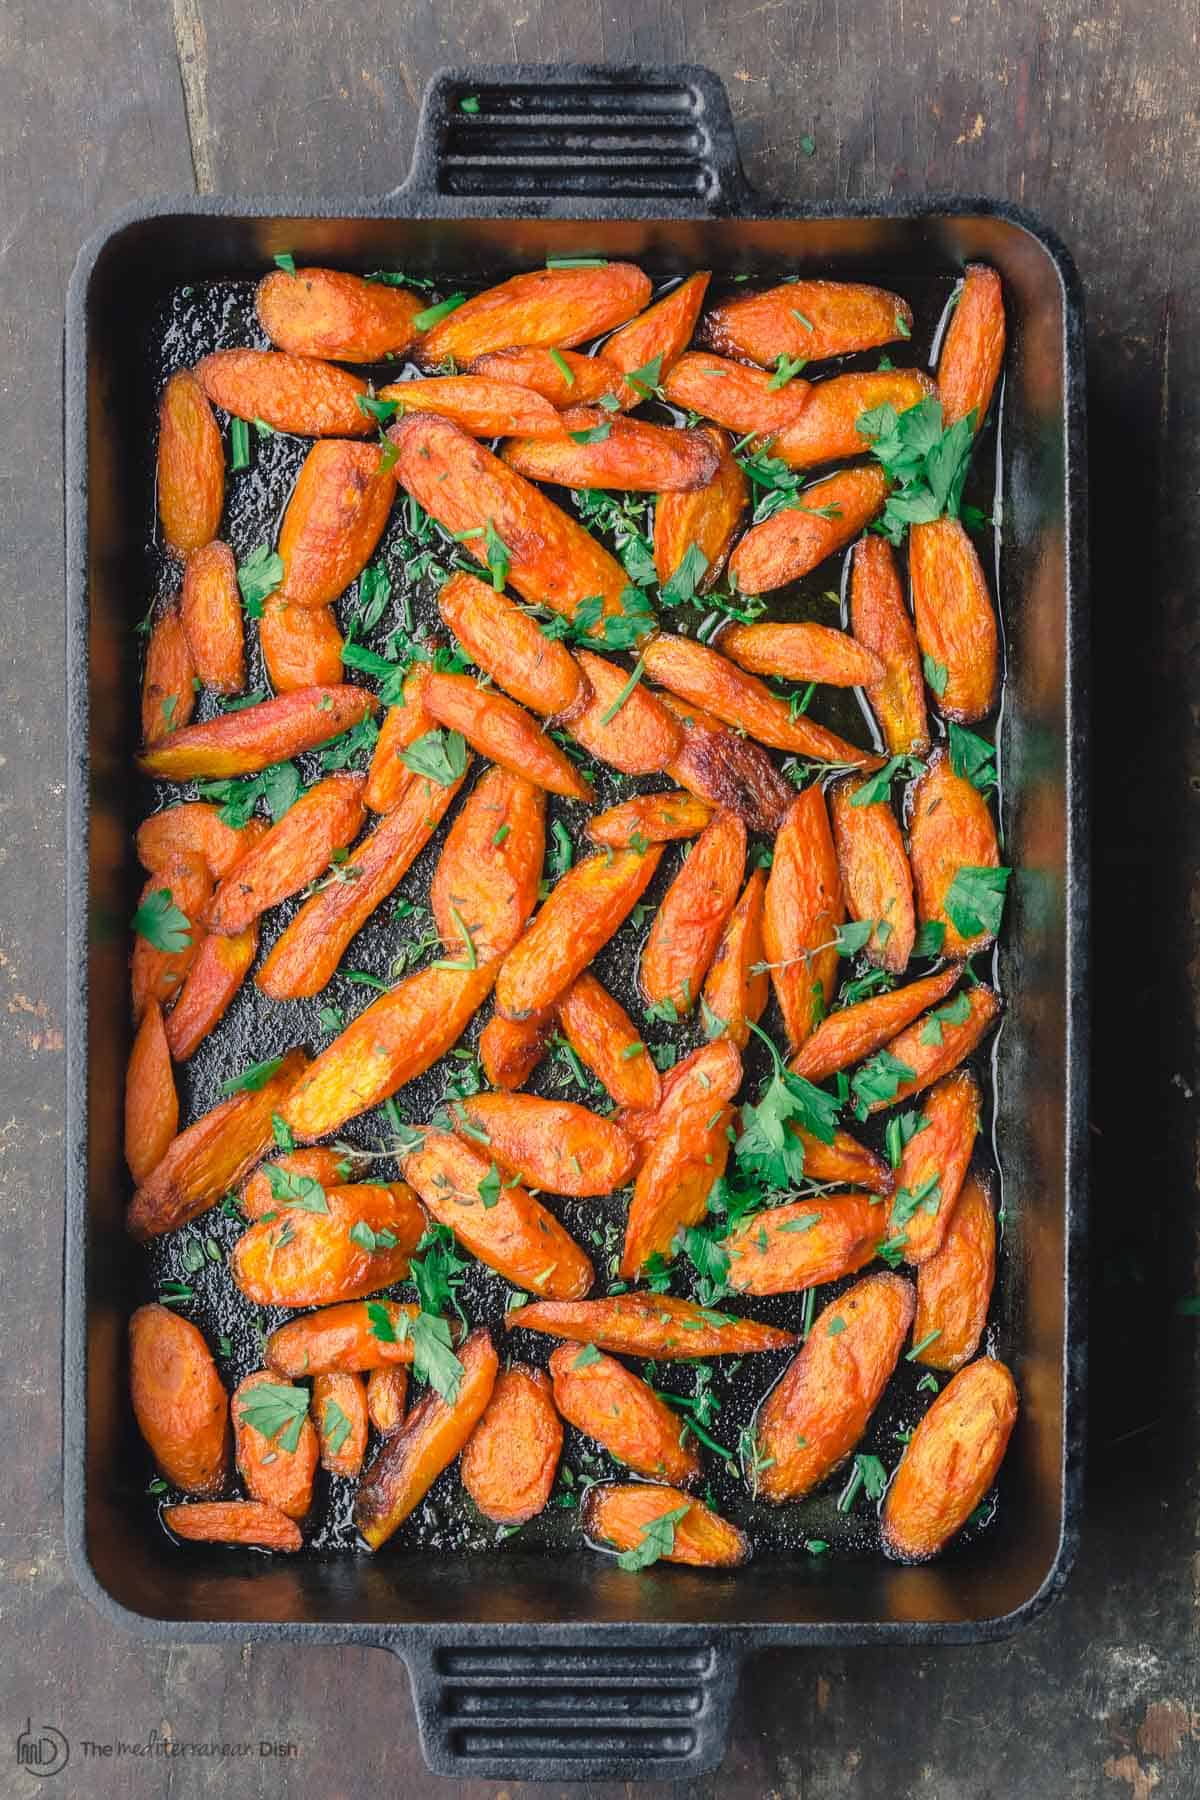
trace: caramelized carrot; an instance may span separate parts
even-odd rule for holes
[[[642,990],[653,1005],[669,1000],[680,1014],[690,1011],[697,1003],[701,987],[734,908],[744,873],[747,839],[744,824],[732,813],[718,813],[693,847],[656,910],[639,965]]]
[[[242,616],[234,556],[227,545],[212,541],[190,554],[185,565],[181,601],[182,624],[194,669],[202,684],[227,695],[242,692],[246,677]]]
[[[252,422],[261,419],[277,431],[302,436],[364,437],[372,431],[375,421],[357,402],[368,393],[366,382],[347,371],[307,356],[296,356],[283,352],[241,348],[215,352],[201,359],[194,371],[210,401],[235,416]]]
[[[735,813],[750,831],[772,834],[779,828],[793,797],[793,791],[758,744],[723,724],[694,705],[665,693],[661,700],[682,726],[681,746],[664,772],[695,796],[709,804]]]
[[[702,1474],[697,1450],[684,1443],[684,1420],[646,1383],[613,1358],[588,1347],[563,1344],[551,1356],[549,1366],[556,1408],[566,1421],[597,1442],[637,1474],[685,1488],[697,1485]]]
[[[1000,859],[995,829],[987,802],[970,781],[955,772],[945,750],[936,751],[913,791],[910,824],[910,853],[918,913],[922,923],[937,922],[944,925],[943,952],[954,958],[971,956],[991,941],[994,934],[987,930],[967,935],[959,929],[954,916],[973,915],[973,908],[955,899],[955,885],[961,871],[997,869]]]
[[[802,715],[793,717],[788,703],[770,692],[762,682],[746,673],[722,655],[695,640],[662,631],[644,647],[643,655],[649,676],[687,702],[703,707],[727,724],[744,731],[775,748],[818,760],[853,763],[868,768],[880,766],[878,758],[857,748]]]
[[[872,348],[910,335],[912,310],[899,295],[871,285],[818,280],[799,280],[723,302],[706,314],[701,331],[702,341],[721,354],[745,358],[766,368],[783,355],[814,361]]]
[[[635,839],[642,839],[651,844],[698,837],[713,816],[713,807],[684,791],[639,795],[592,818],[587,827],[587,833],[594,843],[616,849],[629,849]]]
[[[286,1552],[299,1551],[303,1545],[303,1537],[298,1525],[275,1507],[256,1501],[234,1500],[171,1505],[163,1508],[161,1517],[165,1526],[178,1537],[188,1541],[221,1543]]]
[[[784,678],[796,682],[813,682],[842,687],[868,685],[881,679],[885,670],[877,658],[842,631],[812,623],[730,625],[720,636],[720,652],[751,673]]]
[[[594,756],[626,774],[641,775],[656,773],[665,768],[681,746],[682,734],[667,708],[640,683],[631,686],[628,671],[590,652],[581,650],[576,658],[587,679],[591,692],[585,703],[572,714],[569,724],[572,735]]]
[[[793,1071],[816,1083],[873,1053],[951,991],[958,979],[960,969],[952,965],[891,992],[881,993],[827,1015],[803,1045],[791,1063]]]
[[[238,1472],[251,1497],[299,1522],[310,1510],[319,1451],[317,1434],[308,1412],[308,1395],[305,1389],[281,1388],[270,1372],[264,1369],[243,1379],[233,1394],[232,1411]],[[299,1420],[299,1430],[295,1433],[292,1422]],[[292,1411],[303,1400],[303,1411]]]
[[[402,1305],[391,1300],[352,1301],[294,1318],[275,1330],[267,1340],[264,1360],[272,1371],[291,1380],[332,1372],[361,1372],[376,1368],[411,1364],[415,1355],[411,1327],[419,1309],[415,1304]]]
[[[683,1360],[729,1354],[742,1355],[791,1347],[796,1341],[794,1333],[749,1319],[738,1318],[674,1297],[645,1292],[624,1294],[608,1299],[574,1302],[535,1301],[506,1314],[506,1326],[533,1330],[619,1354],[663,1360]]]
[[[407,1369],[400,1367],[370,1369],[366,1378],[366,1403],[370,1425],[382,1436],[389,1436],[402,1424],[405,1414],[408,1385]]]
[[[494,679],[515,701],[544,717],[568,712],[582,695],[583,681],[579,666],[565,646],[546,637],[528,614],[491,586],[464,571],[453,574],[438,596],[438,606],[444,620],[471,660]]]
[[[774,858],[766,883],[762,934],[772,982],[783,1016],[789,1044],[795,1051],[812,1034],[835,990],[838,960],[836,930],[845,917],[839,870],[825,803],[819,786],[812,785],[797,796],[776,839]]]
[[[565,1301],[583,1296],[593,1283],[592,1263],[553,1215],[515,1179],[503,1180],[492,1157],[477,1146],[445,1132],[428,1129],[418,1147],[403,1157],[401,1167],[433,1218],[450,1228],[468,1251],[517,1286]]]
[[[331,440],[315,443],[308,453],[288,503],[279,533],[278,550],[285,573],[276,595],[293,606],[322,607],[338,599],[364,569],[382,534],[395,493],[395,478],[378,445]]]
[[[661,1082],[661,1100],[653,1112],[625,1107],[616,1115],[618,1122],[646,1154],[684,1111],[698,1112],[706,1119],[735,1095],[742,1081],[742,1060],[736,1045],[729,1038],[721,1038],[698,1047],[666,1073]]]
[[[519,385],[541,395],[558,409],[591,404],[608,396],[623,400],[629,391],[619,370],[603,359],[569,351],[557,352],[538,345],[510,348],[476,357],[467,366],[468,373]]]
[[[158,507],[167,546],[178,556],[185,557],[217,537],[224,501],[225,458],[220,433],[204,391],[192,371],[178,370],[169,379],[160,398],[157,479]]]
[[[757,1497],[776,1503],[802,1499],[836,1470],[860,1439],[897,1363],[914,1314],[915,1296],[911,1284],[898,1275],[882,1272],[870,1275],[830,1302],[817,1317],[800,1352],[758,1410],[753,1443],[752,1484]]]
[[[954,1205],[940,1249],[919,1265],[917,1279],[917,1308],[913,1326],[914,1344],[921,1346],[914,1359],[928,1367],[948,1371],[956,1370],[976,1355],[986,1322],[995,1275],[996,1225],[989,1188],[981,1178],[969,1172]]]
[[[179,1228],[221,1200],[247,1174],[272,1142],[272,1118],[308,1060],[300,1050],[291,1050],[257,1088],[239,1090],[177,1135],[149,1177],[136,1189],[125,1221],[132,1236],[141,1240]]]
[[[657,845],[641,853],[633,850],[598,854],[575,864],[551,889],[536,918],[504,960],[497,982],[497,1005],[508,1017],[523,1018],[553,1005],[618,930],[648,886],[662,853]]]
[[[707,591],[722,571],[748,503],[749,491],[747,480],[732,452],[726,433],[714,427],[703,428],[720,456],[715,473],[697,490],[662,493],[656,501],[654,520],[654,550],[656,573],[660,584],[666,584],[681,568],[689,554],[704,557],[703,569],[694,584],[697,592]]]
[[[354,1509],[355,1522],[371,1549],[379,1549],[419,1504],[436,1479],[464,1448],[487,1406],[497,1378],[498,1360],[488,1332],[479,1328],[466,1339],[459,1353],[463,1371],[452,1404],[432,1389],[417,1403],[398,1430],[386,1438],[361,1480]]]
[[[403,759],[405,752],[421,737],[435,729],[435,721],[424,709],[423,698],[430,671],[428,664],[415,663],[403,682],[401,701],[387,709],[373,751],[364,798],[368,808],[377,813],[388,813],[397,805],[415,775]]]
[[[808,405],[812,384],[795,378],[780,387],[773,384],[773,378],[764,371],[708,352],[687,352],[663,378],[663,394],[673,405],[711,420],[740,436],[750,433],[773,436],[797,422]]]
[[[542,789],[501,767],[486,769],[453,824],[432,880],[429,903],[443,942],[455,952],[489,961],[506,953],[522,934],[536,903],[545,850],[545,799]]]
[[[295,893],[329,868],[333,852],[349,843],[357,833],[365,814],[362,799],[365,776],[343,773],[330,775],[305,790],[282,818],[223,878],[205,914],[210,929],[230,936],[243,931],[265,911]]]
[[[881,1208],[862,1195],[822,1196],[756,1212],[737,1225],[721,1246],[730,1257],[729,1284],[735,1291],[761,1295],[798,1291],[839,1279],[860,1269],[875,1256],[884,1223]]]
[[[625,323],[645,306],[651,295],[651,284],[641,270],[626,262],[610,262],[598,267],[548,268],[517,275],[472,297],[434,325],[421,342],[418,353],[423,368],[432,369],[450,357],[458,364],[512,346],[553,346],[562,349],[584,343]]]
[[[994,706],[999,684],[999,650],[996,618],[983,569],[972,541],[958,518],[943,517],[933,522],[913,525],[909,539],[909,569],[916,634],[926,668],[937,670],[937,704],[943,715],[965,725],[982,719]]]
[[[318,1432],[321,1465],[331,1474],[354,1479],[360,1474],[366,1451],[368,1431],[368,1415],[365,1386],[361,1375],[349,1373],[325,1373],[314,1378],[312,1394],[312,1410]]]
[[[882,676],[867,686],[867,696],[890,755],[925,755],[930,742],[925,703],[921,658],[916,636],[903,596],[894,553],[886,538],[867,534],[853,548],[850,594],[850,620],[855,638],[880,661]]]
[[[197,778],[224,778],[251,774],[326,743],[355,726],[379,706],[376,697],[364,688],[332,685],[299,690],[173,733],[169,740],[140,756],[137,763],[142,772],[161,779],[184,781]]]
[[[983,263],[967,264],[964,280],[942,343],[938,364],[938,391],[942,406],[943,424],[948,427],[974,411],[977,432],[986,416],[1003,361],[1005,345],[1005,323],[1002,286],[998,272]]]
[[[661,1550],[659,1560],[695,1567],[738,1567],[751,1560],[751,1542],[741,1530],[699,1501],[670,1487],[643,1483],[628,1485],[601,1483],[589,1487],[583,1503],[582,1518],[585,1533],[621,1552],[642,1550],[649,1528],[668,1520],[671,1531],[670,1548]]]
[[[136,1309],[129,1322],[130,1387],[137,1425],[164,1477],[187,1493],[206,1495],[218,1493],[224,1485],[229,1467],[230,1440],[228,1399],[203,1336],[194,1325],[163,1306],[154,1304]]]
[[[261,820],[251,819],[244,827],[236,828],[225,823],[217,806],[202,802],[181,802],[154,813],[139,826],[136,838],[136,854],[146,870],[160,874],[176,852],[184,852],[200,857],[215,879],[222,877],[261,836],[267,827]]]
[[[265,600],[259,626],[259,642],[269,679],[277,694],[289,694],[306,688],[337,685],[342,680],[344,643],[332,606],[296,606],[274,594]]]
[[[827,558],[853,540],[882,508],[888,491],[888,477],[876,466],[847,468],[803,488],[799,506],[786,506],[750,529],[740,541],[730,559],[730,573],[743,593],[757,594],[781,587],[811,572]]]
[[[262,1166],[250,1177],[242,1191],[239,1203],[244,1216],[253,1222],[266,1214],[281,1215],[285,1209],[273,1191],[272,1180],[279,1186],[278,1176],[302,1177],[326,1190],[351,1182],[353,1164],[349,1156],[325,1147],[313,1147],[287,1153]],[[307,1191],[293,1180],[292,1186],[299,1194]]]
[[[743,1049],[749,1040],[751,1024],[757,1023],[766,1005],[769,990],[767,972],[758,966],[766,960],[763,939],[763,921],[766,875],[760,867],[753,871],[729,918],[705,980],[703,993],[705,1030],[710,1037],[724,1037]]]
[[[256,979],[260,989],[275,1001],[318,994],[335,973],[350,942],[380,904],[389,896],[432,836],[462,784],[463,776],[446,787],[424,777],[416,777],[397,805],[353,851],[349,862],[335,867],[333,874],[304,904],[275,943]]]
[[[166,1039],[175,1061],[187,1061],[225,1015],[253,963],[258,947],[258,922],[252,922],[244,931],[230,935],[211,932],[206,934],[166,1022]]]
[[[657,1108],[661,1095],[659,1074],[637,1030],[619,1002],[614,999],[590,971],[585,971],[573,982],[559,1002],[559,1023],[570,1047],[619,1105],[631,1108]]]
[[[365,1297],[406,1278],[410,1259],[427,1224],[414,1193],[402,1182],[385,1185],[362,1183],[319,1190],[282,1174],[275,1209],[251,1225],[234,1246],[229,1263],[236,1286],[255,1304],[265,1306],[324,1306]]]
[[[863,413],[887,405],[900,413],[935,393],[934,382],[918,370],[899,369],[848,373],[816,383],[810,389],[808,402],[797,420],[781,430],[771,443],[770,453],[794,469],[802,469],[860,454],[869,449],[871,441],[859,433],[858,422]]]
[[[173,603],[158,615],[147,644],[143,677],[141,710],[143,742],[151,748],[169,739],[174,732],[187,726],[195,705],[194,667],[178,604]]]
[[[404,382],[381,388],[379,400],[398,404],[401,416],[417,412],[433,414],[453,420],[472,436],[488,439],[517,434],[532,440],[544,438],[561,439],[565,429],[562,419],[551,403],[522,385],[471,375]]]
[[[1017,1416],[1018,1400],[1012,1376],[1003,1364],[984,1357],[958,1372],[930,1406],[906,1447],[886,1497],[882,1515],[883,1543],[893,1556],[910,1562],[934,1557],[966,1522],[996,1479]]]
[[[178,1129],[179,1109],[171,1065],[171,1055],[158,1000],[148,999],[134,1042],[127,1067],[124,1108],[124,1144],[126,1161],[135,1182],[144,1181],[161,1160]]]
[[[545,733],[536,718],[494,689],[483,688],[467,675],[432,672],[426,684],[422,703],[431,716],[449,729],[457,731],[482,755],[547,791],[582,800],[591,800],[591,790],[570,760]]]
[[[697,271],[612,335],[601,348],[600,357],[627,376],[641,377],[633,384],[627,384],[622,404],[632,408],[650,395],[686,349],[696,326],[710,278],[709,271]]]
[[[631,1141],[616,1123],[574,1103],[519,1094],[481,1093],[450,1103],[450,1118],[455,1131],[480,1147],[504,1169],[517,1174],[522,1181],[540,1190],[583,1197],[605,1195],[623,1186],[633,1173],[635,1154]]]
[[[851,776],[831,787],[829,809],[847,913],[852,920],[873,922],[874,928],[865,948],[870,961],[899,974],[906,968],[915,938],[912,874],[897,818],[887,800],[858,805],[865,783]]]
[[[890,1099],[871,1100],[868,1112],[901,1104],[955,1069],[977,1046],[999,1017],[1000,1002],[993,990],[981,984],[966,991],[966,1017],[959,1023],[940,1018],[938,1037],[930,1032],[929,1021],[919,1019],[886,1044],[887,1055],[908,1072],[900,1081],[895,1093]]]
[[[556,1012],[551,1008],[523,1020],[513,1022],[497,1012],[486,1023],[480,1035],[478,1053],[487,1081],[494,1088],[513,1092],[523,1087],[544,1055],[555,1027]]]
[[[901,1241],[905,1260],[912,1264],[924,1263],[940,1249],[971,1158],[980,1122],[981,1095],[971,1071],[959,1069],[939,1081],[929,1092],[921,1115],[922,1125],[905,1145],[897,1171],[890,1221],[893,1239]]]
[[[894,1185],[893,1173],[886,1162],[844,1130],[836,1129],[832,1141],[828,1145],[793,1121],[790,1128],[803,1145],[805,1178],[813,1181],[866,1188],[874,1195],[889,1195]]]
[[[464,1450],[460,1466],[463,1485],[479,1511],[499,1525],[520,1525],[541,1512],[548,1502],[561,1455],[563,1432],[546,1373],[518,1364],[499,1372],[489,1401]]]
[[[502,452],[505,463],[529,478],[576,489],[599,488],[646,492],[695,491],[705,486],[718,473],[719,453],[708,433],[653,424],[585,407],[576,407],[559,414],[562,434],[554,437],[519,437],[508,440]]]
[[[421,297],[409,289],[366,279],[341,271],[318,267],[303,267],[293,272],[280,270],[267,275],[259,284],[256,296],[257,315],[268,337],[282,350],[298,357],[324,358],[355,363],[374,363],[407,351],[417,334],[414,321],[425,305]]]
[[[723,1175],[728,1156],[732,1108],[707,1103],[700,1107],[682,1108],[670,1118],[649,1149],[637,1175],[627,1221],[620,1271],[622,1279],[634,1279],[654,1254],[670,1259],[675,1253],[677,1232],[697,1224],[706,1212],[713,1185]]]
[[[148,1001],[153,998],[165,1006],[174,1000],[195,960],[205,932],[200,922],[213,890],[211,877],[199,854],[180,850],[166,857],[162,869],[151,876],[141,893],[138,913],[149,907],[153,916],[169,904],[183,914],[185,925],[174,919],[169,937],[157,932],[154,940],[139,930],[135,937],[131,962],[132,1005],[135,1023],[139,1021]],[[153,919],[146,921],[146,930],[154,931]],[[178,948],[162,947],[180,939]]]

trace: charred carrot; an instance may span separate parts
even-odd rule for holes
[[[171,1064],[171,1055],[158,1000],[151,998],[146,1004],[129,1059],[126,1076],[124,1108],[124,1143],[126,1162],[136,1183],[145,1180],[163,1157],[177,1131],[179,1110]]]
[[[624,491],[661,492],[698,490],[712,480],[718,470],[719,452],[708,433],[658,425],[610,414],[599,408],[569,408],[560,415],[562,434],[552,437],[519,437],[508,440],[502,454],[506,464],[528,478],[572,488],[616,488]]]
[[[441,616],[473,662],[493,678],[513,699],[543,717],[568,713],[583,692],[581,669],[565,646],[546,637],[529,615],[494,588],[466,572],[452,575],[437,597]]]
[[[810,572],[831,555],[852,541],[878,513],[888,493],[888,479],[878,467],[868,466],[845,469],[803,488],[794,506],[785,506],[752,528],[743,536],[730,558],[730,573],[743,593],[758,594],[783,586]]]
[[[615,849],[629,848],[635,839],[658,843],[698,837],[713,816],[713,807],[684,791],[648,795],[640,794],[592,818],[587,827],[587,833],[594,843]]]
[[[698,707],[667,693],[660,698],[682,727],[681,745],[664,772],[695,796],[713,806],[734,812],[750,830],[772,835],[782,823],[793,797],[793,791],[758,744],[728,727]]]
[[[667,708],[626,670],[590,652],[580,651],[576,659],[589,684],[590,694],[572,715],[568,725],[574,738],[595,757],[626,774],[642,775],[660,772],[679,750],[683,736]]]
[[[364,688],[345,686],[309,687],[173,733],[169,741],[142,755],[137,762],[143,773],[163,779],[181,781],[198,778],[226,778],[254,773],[328,742],[358,724],[379,705],[376,697]]]
[[[804,1200],[755,1213],[735,1227],[721,1246],[730,1259],[728,1281],[733,1290],[759,1295],[797,1291],[839,1279],[860,1269],[875,1256],[884,1231],[883,1209],[863,1195],[823,1195],[811,1200]]]
[[[471,297],[434,325],[422,341],[418,352],[422,366],[431,370],[451,357],[458,364],[512,346],[552,346],[562,349],[584,343],[625,323],[645,306],[651,295],[650,281],[631,263],[611,262],[598,267],[548,268],[521,274]]]
[[[218,1493],[225,1483],[230,1459],[229,1403],[210,1351],[198,1328],[164,1306],[153,1304],[136,1309],[129,1322],[130,1388],[137,1425],[164,1477],[187,1493],[206,1495]]]
[[[867,534],[853,549],[850,595],[850,621],[855,638],[880,661],[881,675],[866,686],[867,696],[891,755],[925,755],[930,743],[925,703],[921,659],[915,632],[902,593],[894,552],[885,537]]]
[[[408,1390],[408,1374],[403,1367],[371,1369],[366,1375],[366,1403],[370,1425],[382,1436],[390,1436],[404,1420]]]
[[[985,1327],[995,1275],[996,1227],[990,1190],[984,1180],[970,1172],[964,1181],[938,1251],[919,1265],[917,1279],[917,1307],[913,1328],[916,1361],[939,1370],[954,1371],[975,1356]]]
[[[744,669],[756,675],[774,676],[797,682],[811,682],[842,687],[869,686],[883,677],[884,667],[875,656],[842,631],[812,623],[730,625],[720,636],[720,651]]]
[[[559,1002],[559,1023],[572,1050],[622,1107],[656,1109],[661,1097],[659,1074],[638,1031],[619,1002],[614,999],[590,971],[585,971],[573,982]]]
[[[957,982],[960,970],[953,965],[898,989],[873,996],[825,1016],[790,1064],[795,1072],[816,1083],[864,1058],[891,1040],[930,1007],[946,997]]]
[[[243,348],[215,352],[201,359],[195,372],[209,400],[229,413],[252,422],[259,419],[277,431],[302,436],[363,437],[374,429],[374,419],[357,402],[368,394],[367,383],[345,370],[307,356]]]
[[[453,1129],[532,1187],[549,1192],[579,1196],[605,1195],[623,1186],[634,1172],[634,1146],[618,1124],[574,1103],[519,1094],[481,1093],[452,1102],[449,1109]]]
[[[764,903],[763,938],[772,981],[792,1050],[798,1049],[816,1029],[835,989],[838,959],[836,932],[845,915],[839,870],[825,803],[819,786],[813,785],[798,794],[776,839],[774,858],[767,880]]]
[[[160,398],[157,485],[159,513],[167,546],[182,558],[202,548],[218,535],[224,500],[225,458],[219,430],[202,386],[190,370],[177,370],[169,379]]]
[[[285,569],[277,597],[292,606],[322,607],[338,599],[364,569],[382,534],[395,493],[395,478],[379,446],[332,440],[314,443],[302,466],[279,529],[278,552]]]
[[[872,923],[873,929],[865,949],[871,961],[898,974],[905,970],[916,938],[912,875],[897,818],[886,799],[863,804],[865,783],[854,776],[833,785],[829,797],[829,810],[847,913],[852,920]]]
[[[484,756],[547,791],[582,800],[591,800],[591,790],[570,760],[545,733],[537,720],[513,701],[493,689],[483,688],[466,675],[432,672],[426,684],[422,703],[431,716],[449,729],[457,731]]]
[[[912,309],[899,295],[871,285],[817,280],[790,281],[759,293],[741,296],[721,303],[705,314],[700,335],[703,342],[722,354],[741,357],[768,368],[782,355],[812,361],[875,347],[911,335]]]
[[[994,705],[999,683],[999,650],[996,617],[979,556],[959,519],[947,517],[911,527],[909,542],[909,570],[916,635],[942,714],[961,723],[972,723],[984,717]]]
[[[523,1087],[544,1055],[555,1028],[556,1014],[552,1008],[521,1021],[508,1020],[501,1013],[493,1013],[480,1034],[478,1052],[485,1075],[491,1087],[512,1092]]]
[[[544,1010],[556,1001],[617,931],[650,883],[663,851],[656,845],[640,853],[634,850],[597,854],[574,865],[554,886],[531,925],[505,959],[497,981],[497,1005],[508,1017],[521,1018]]]
[[[989,1358],[982,1358],[959,1371],[933,1403],[913,1434],[887,1493],[882,1515],[883,1543],[893,1556],[908,1561],[922,1561],[936,1555],[967,1521],[994,1482],[1005,1454],[1018,1411],[1017,1389],[1006,1366]]]
[[[507,1328],[521,1327],[620,1354],[666,1360],[683,1360],[720,1355],[741,1355],[786,1348],[796,1344],[794,1333],[750,1319],[735,1317],[682,1299],[650,1293],[629,1293],[607,1299],[575,1302],[535,1301],[506,1314]]]
[[[357,833],[365,814],[362,799],[365,776],[342,773],[328,776],[304,791],[285,815],[268,832],[223,878],[205,914],[210,929],[229,935],[245,931],[257,916],[296,892],[329,868],[334,851],[348,844]]]
[[[225,1015],[254,961],[258,945],[258,922],[252,922],[244,931],[230,935],[211,932],[206,934],[166,1022],[166,1037],[172,1058],[177,1061],[187,1061]]]
[[[142,733],[144,742],[149,748],[164,743],[173,733],[187,726],[195,705],[194,667],[179,606],[173,603],[160,614],[152,629],[147,645],[142,687]]]
[[[991,913],[978,912],[981,899],[998,913],[1003,901],[1005,876],[990,874],[999,867],[999,847],[987,801],[967,778],[956,773],[945,750],[938,750],[914,789],[910,822],[910,855],[919,917],[923,923],[935,922],[944,925],[943,952],[950,957],[968,957],[989,943],[995,935]]]
[[[375,363],[408,350],[418,333],[414,321],[426,303],[409,289],[326,268],[302,267],[293,272],[281,270],[265,277],[258,286],[256,304],[259,320],[273,344],[295,356],[361,363]]]
[[[684,1443],[684,1420],[646,1383],[613,1358],[592,1348],[563,1344],[551,1356],[549,1366],[556,1408],[566,1421],[597,1442],[637,1474],[685,1488],[699,1483],[702,1468],[695,1448]]]
[[[1003,361],[1005,345],[1005,318],[1000,274],[985,264],[969,263],[941,348],[938,364],[938,391],[942,406],[943,425],[948,426],[974,412],[976,432],[984,422]]]
[[[485,770],[451,828],[431,883],[430,906],[444,944],[456,953],[486,961],[504,955],[520,937],[536,904],[545,850],[545,798],[542,789],[498,766]]]
[[[520,1525],[541,1512],[549,1501],[562,1449],[563,1431],[546,1373],[518,1364],[499,1372],[489,1401],[462,1454],[460,1469],[464,1488],[481,1513],[500,1525]]]
[[[730,916],[714,956],[703,989],[703,1014],[706,1033],[711,1037],[725,1037],[742,1049],[749,1040],[751,1024],[757,1023],[765,1007],[769,992],[767,972],[759,966],[766,961],[763,940],[763,919],[766,875],[761,868],[754,870]]]
[[[233,555],[227,544],[210,542],[189,555],[184,572],[181,602],[182,625],[195,671],[202,684],[224,694],[235,694],[244,690],[246,674],[241,607]]]
[[[652,1005],[670,1001],[678,1013],[688,1013],[699,1001],[700,989],[737,901],[745,866],[747,835],[741,820],[731,813],[718,813],[707,826],[658,905],[640,961],[641,988]]]

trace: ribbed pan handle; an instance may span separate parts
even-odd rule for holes
[[[655,68],[597,65],[514,65],[443,70],[434,75],[425,93],[406,195],[423,200],[432,214],[450,203],[475,201],[490,211],[505,200],[521,202],[523,211],[558,210],[573,202],[583,216],[660,203],[669,214],[714,217],[738,212],[748,195],[726,90],[710,71],[692,64]]]
[[[479,1640],[406,1649],[423,1750],[431,1771],[463,1782],[476,1778],[518,1780],[689,1779],[717,1766],[725,1752],[739,1669],[735,1653],[710,1642],[551,1646],[505,1632],[486,1644]]]

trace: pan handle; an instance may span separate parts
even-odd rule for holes
[[[720,217],[744,210],[750,193],[741,165],[728,97],[723,82],[702,66],[500,65],[438,71],[428,83],[420,113],[411,170],[402,192],[434,215],[517,201],[523,213],[548,216],[621,217],[652,206],[664,216]]]
[[[639,1638],[635,1629],[613,1646],[579,1637],[548,1645],[545,1633],[492,1629],[490,1635],[467,1633],[432,1646],[406,1646],[401,1653],[408,1664],[423,1751],[431,1772],[465,1781],[475,1778],[519,1780],[688,1779],[716,1767],[725,1753],[740,1664],[739,1653],[706,1637]]]

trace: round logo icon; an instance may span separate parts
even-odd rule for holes
[[[47,1777],[59,1774],[67,1765],[69,1758],[69,1744],[62,1732],[52,1725],[42,1724],[35,1734],[31,1719],[27,1719],[25,1727],[16,1739],[16,1758],[18,1766],[38,1777]]]

